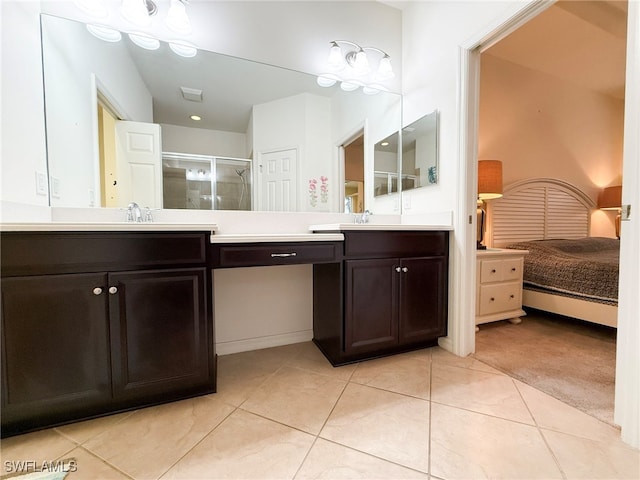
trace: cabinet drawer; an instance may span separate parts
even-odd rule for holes
[[[235,245],[212,245],[214,268],[246,267],[255,266],[286,265],[320,263],[329,263],[337,261],[340,242],[324,243],[311,242],[305,243],[280,243]]]
[[[103,272],[182,265],[206,264],[206,241],[208,234],[196,232],[155,232],[133,233],[111,232],[106,233],[82,232],[3,232],[1,238],[2,246],[1,253],[2,275],[7,276],[48,274],[57,273],[76,273]]]
[[[482,285],[480,289],[479,315],[484,315],[521,309],[521,282],[510,282],[505,283],[492,285]]]
[[[345,256],[351,258],[384,258],[418,256],[443,256],[448,254],[448,232],[443,231],[433,232],[411,231],[386,231],[380,232],[372,231],[354,232],[349,231],[344,232],[345,238],[344,246],[345,250]]]
[[[522,278],[523,264],[522,258],[511,258],[506,259],[482,260],[480,268],[480,280],[483,284],[488,283],[514,280],[518,280]]]

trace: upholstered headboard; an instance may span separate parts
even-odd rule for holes
[[[502,198],[489,201],[487,207],[487,245],[494,247],[503,247],[511,243],[540,239],[561,238],[569,239],[589,236],[590,214],[595,204],[586,194],[576,187],[561,180],[546,178],[536,178],[517,182],[506,187]]]

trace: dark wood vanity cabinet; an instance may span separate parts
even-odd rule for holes
[[[341,364],[436,344],[438,337],[446,335],[447,310],[448,254],[448,232],[406,232],[402,231],[380,232],[371,231],[353,232],[346,231],[343,263],[335,265],[314,265],[314,341],[334,365]]]
[[[2,322],[2,435],[7,436],[57,424],[215,391],[215,356],[214,352],[211,284],[206,255],[208,234],[188,232],[104,233],[26,233],[2,232],[1,318]]]

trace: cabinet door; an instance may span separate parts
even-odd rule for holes
[[[1,285],[2,307],[2,412],[3,434],[27,430],[49,423],[63,421],[85,414],[94,414],[110,400],[111,392],[107,311],[106,274],[69,274],[25,277],[4,278]]]
[[[447,299],[446,291],[447,281],[445,260],[441,257],[434,257],[430,258],[413,258],[401,260],[400,305],[399,340],[401,344],[409,344],[433,339],[446,334],[447,307],[446,303]]]
[[[399,262],[395,259],[378,259],[376,260],[357,260],[345,262],[346,286],[345,311],[345,353],[350,354],[373,351],[398,345],[398,287],[399,275],[396,269]]]
[[[115,400],[162,400],[197,389],[209,383],[209,352],[214,346],[209,344],[210,332],[205,291],[207,285],[205,268],[201,268],[134,272],[126,272],[109,275],[110,299],[113,386]]]

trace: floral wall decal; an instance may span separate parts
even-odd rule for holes
[[[317,179],[313,178],[309,180],[309,198],[310,204],[312,207],[316,207],[318,198],[317,189]]]
[[[328,201],[328,177],[324,176],[321,176],[320,179],[321,183],[320,190],[320,199],[322,203],[327,203]]]

